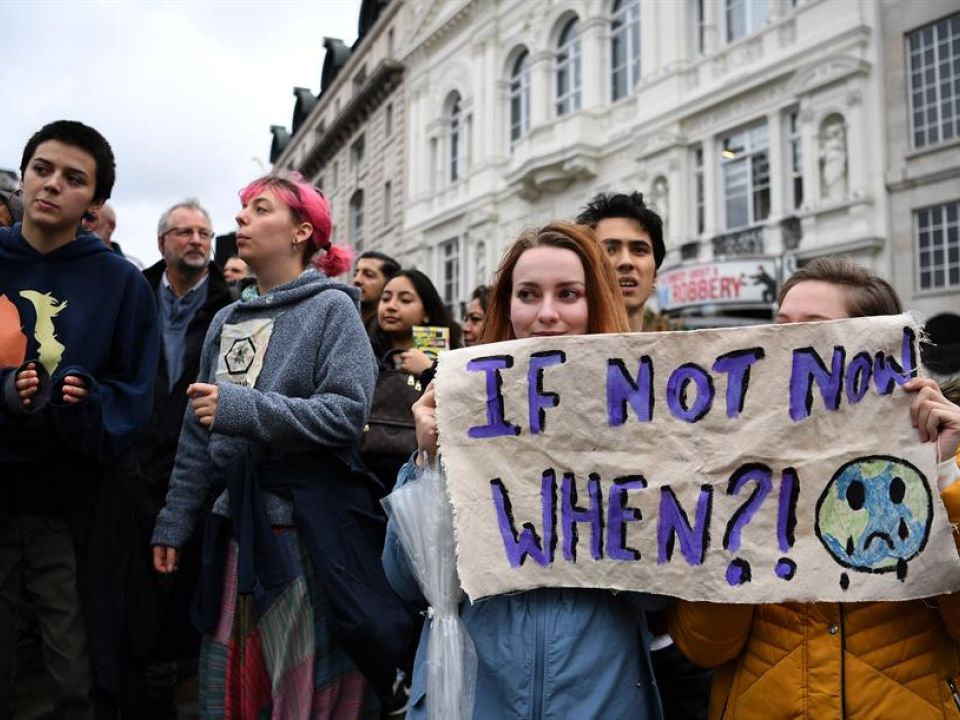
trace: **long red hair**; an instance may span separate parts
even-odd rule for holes
[[[505,254],[497,271],[496,280],[490,295],[490,304],[486,314],[481,342],[486,343],[515,339],[510,314],[514,269],[521,255],[528,250],[537,247],[552,247],[570,250],[577,254],[584,269],[586,296],[588,307],[588,334],[628,332],[629,326],[615,270],[593,231],[588,227],[561,220],[556,220],[542,227],[525,229]]]

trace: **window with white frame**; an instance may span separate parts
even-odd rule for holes
[[[449,128],[449,182],[455,182],[459,179],[461,171],[462,130],[461,111],[461,99],[459,93],[454,93],[449,102],[448,120]]]
[[[332,189],[336,190],[339,184],[339,162],[335,161],[333,165],[332,176]]]
[[[750,127],[736,131],[722,138],[721,163],[725,229],[732,230],[749,227],[767,218],[770,208],[769,140],[767,123],[764,121]]]
[[[393,133],[393,105],[391,103],[386,105],[384,115],[384,130],[386,137],[390,137]]]
[[[616,0],[613,5],[610,30],[612,99],[615,101],[632,93],[639,82],[641,69],[640,25],[640,7],[639,0]]]
[[[799,210],[802,206],[804,197],[803,164],[801,129],[799,119],[799,111],[795,109],[788,113],[788,136],[790,159],[790,173],[791,181],[790,185],[792,205],[794,210]]]
[[[357,189],[351,197],[349,203],[349,240],[351,245],[360,253],[363,249],[364,204],[363,190]]]
[[[726,41],[730,43],[759,31],[766,24],[768,0],[724,0],[724,20]]]
[[[524,49],[514,62],[511,70],[509,90],[510,142],[515,142],[524,136],[529,132],[530,118],[530,84],[529,53]]]
[[[699,236],[704,232],[705,224],[705,194],[703,160],[703,149],[702,145],[697,145],[693,151],[694,181],[695,213],[695,221],[696,235]]]
[[[439,170],[438,161],[439,163],[439,139],[436,137],[431,137],[429,144],[429,167],[428,184],[431,191],[436,190]]]
[[[572,18],[564,26],[560,33],[557,45],[556,64],[556,110],[558,117],[580,109],[581,68],[579,30],[579,23],[577,18]]]
[[[704,3],[708,0],[696,0],[695,11],[695,41],[697,52],[704,54],[706,42],[706,24]]]
[[[914,210],[915,237],[917,249],[917,287],[921,290],[960,288],[960,218],[960,200],[944,204]]]
[[[354,142],[351,146],[350,151],[350,169],[355,173],[359,172],[360,167],[363,161],[365,153],[365,138],[362,133]]]
[[[910,82],[911,127],[913,147],[920,148],[960,137],[960,12],[907,34],[907,47]]]
[[[455,238],[441,244],[440,249],[442,285],[443,300],[448,309],[452,312],[459,297],[459,239]]]

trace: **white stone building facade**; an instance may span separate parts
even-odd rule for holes
[[[882,4],[882,49],[887,70],[884,83],[887,150],[885,182],[889,195],[889,233],[892,255],[891,280],[906,304],[928,318],[947,312],[960,317],[960,4],[953,0],[931,0],[909,3],[884,0]]]
[[[406,32],[402,1],[364,0],[360,11],[358,39],[351,49],[335,38],[324,38],[325,52],[320,91],[316,97],[308,88],[294,88],[295,106],[291,129],[275,126],[270,160],[275,169],[299,172],[324,193],[330,202],[333,221],[333,241],[352,246],[359,251],[394,247],[402,234],[404,185],[405,114],[404,67],[398,59],[399,42]]]
[[[391,0],[308,118],[309,129],[296,133],[276,164],[309,169],[332,198],[339,231],[350,216],[349,200],[361,185],[367,205],[362,248],[382,250],[428,273],[456,315],[477,284],[489,282],[503,251],[525,225],[574,216],[596,192],[640,190],[665,219],[666,256],[656,296],[661,309],[687,328],[770,320],[777,281],[798,265],[821,255],[844,254],[893,280],[909,307],[931,314],[957,303],[959,289],[951,284],[933,291],[918,287],[916,209],[958,200],[956,139],[919,150],[910,144],[905,47],[908,32],[949,15],[955,0],[619,0]],[[402,80],[392,91],[394,133],[386,143],[377,139],[375,111],[353,127],[319,165],[305,164],[320,128],[329,127],[349,99],[351,77],[389,55],[402,69]],[[349,164],[349,149],[358,133],[366,133],[369,170],[345,186],[331,185],[330,176]],[[388,225],[373,206],[385,182],[391,181],[393,202]],[[394,50],[378,57],[388,31]]]

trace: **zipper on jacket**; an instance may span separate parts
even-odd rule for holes
[[[845,621],[843,605],[838,602],[840,634],[840,673],[841,695],[841,718],[845,719],[847,717],[846,706],[845,647]]]
[[[533,699],[531,720],[541,720],[543,712],[543,701],[545,665],[545,612],[542,591],[534,594],[535,611],[536,615],[535,624],[535,639],[534,674]]]
[[[957,708],[958,712],[960,712],[960,693],[958,690],[957,685],[952,677],[947,677],[946,681],[954,702]]]

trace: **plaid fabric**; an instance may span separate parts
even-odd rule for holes
[[[354,720],[379,718],[378,701],[366,680],[327,630],[325,600],[293,528],[274,528],[296,576],[271,606],[258,615],[252,595],[237,595],[237,544],[232,542],[229,551],[223,589],[220,620],[214,634],[204,638],[200,658],[200,709],[204,718],[216,720]]]

